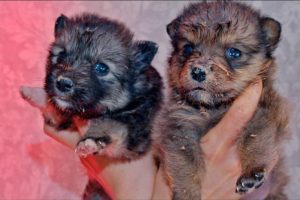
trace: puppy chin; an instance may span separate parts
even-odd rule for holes
[[[210,93],[204,90],[193,90],[188,93],[188,97],[190,101],[201,104],[210,104],[212,101],[212,97]]]
[[[72,104],[69,102],[57,97],[54,97],[52,98],[55,104],[60,110],[65,111],[73,108]]]

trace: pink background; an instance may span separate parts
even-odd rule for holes
[[[125,22],[135,33],[137,39],[146,39],[156,41],[159,45],[159,51],[154,61],[154,65],[164,76],[167,57],[170,50],[169,40],[165,32],[165,27],[187,3],[183,2],[140,2],[136,1],[126,2],[37,2],[0,2],[0,135],[0,199],[79,199],[87,180],[86,174],[74,152],[47,137],[42,130],[43,126],[41,117],[38,111],[34,109],[21,99],[18,90],[20,85],[43,86],[45,62],[48,47],[53,38],[53,28],[56,17],[63,13],[68,16],[83,11],[93,12]],[[291,182],[287,190],[291,199],[300,199],[300,143],[299,129],[300,109],[300,83],[299,79],[300,73],[300,41],[299,37],[300,33],[299,21],[300,17],[300,2],[279,2],[248,2],[278,20],[283,24],[283,38],[276,53],[279,66],[277,86],[284,95],[289,98],[294,108],[294,113],[291,128],[293,135],[291,139],[287,144],[285,150],[287,157],[288,171],[291,175]]]

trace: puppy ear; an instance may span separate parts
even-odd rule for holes
[[[174,20],[170,23],[167,25],[166,30],[169,36],[172,40],[174,39],[177,32],[177,21],[176,19]]]
[[[261,26],[263,35],[266,45],[268,53],[271,54],[275,50],[280,39],[281,33],[281,24],[277,21],[271,18],[267,17],[263,17],[260,21]]]
[[[132,60],[133,66],[137,71],[141,71],[147,68],[151,63],[158,49],[158,45],[155,43],[151,41],[138,41],[134,43],[133,48],[133,58]]]
[[[62,14],[56,19],[54,33],[55,37],[57,37],[66,26],[68,22],[69,19],[64,15]]]

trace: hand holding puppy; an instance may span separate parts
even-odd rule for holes
[[[207,169],[205,179],[203,180],[202,189],[203,199],[216,199],[226,197],[229,199],[237,199],[241,197],[234,192],[235,183],[237,178],[240,174],[240,161],[237,155],[236,146],[234,142],[240,131],[252,116],[257,104],[261,91],[261,82],[249,87],[242,96],[238,98],[220,123],[209,132],[203,139],[201,143],[204,152]],[[103,174],[108,182],[108,186],[107,190],[111,191],[115,197],[128,197],[129,194],[136,198],[150,198],[152,191],[152,185],[154,185],[153,199],[164,199],[171,198],[169,189],[163,180],[161,170],[156,171],[155,166],[145,167],[151,163],[151,155],[137,163],[118,165],[114,167],[107,168],[106,173],[99,173],[100,169],[105,165],[100,158],[94,160],[90,157],[82,160],[88,170],[103,181]],[[45,123],[44,129],[46,134],[70,148],[74,149],[80,138],[81,133],[87,126],[83,121],[76,124],[79,131],[64,130],[59,131]],[[53,110],[50,109],[50,104],[47,104],[45,91],[40,88],[35,88],[23,87],[20,92],[23,96],[31,105],[40,109],[44,116],[53,116]],[[134,178],[132,171],[142,171],[146,178],[144,183],[140,183],[141,192],[137,191],[133,186],[130,193],[124,186],[131,182],[130,178]],[[116,174],[122,172],[125,178],[117,178]],[[217,140],[220,136],[223,140]],[[255,191],[257,194],[259,191]]]

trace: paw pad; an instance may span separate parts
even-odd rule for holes
[[[258,188],[263,184],[265,176],[265,170],[261,169],[259,170],[253,170],[250,174],[246,175],[246,174],[241,176],[238,180],[236,184],[236,193],[243,194],[247,193],[253,190]]]
[[[79,142],[75,150],[76,153],[81,157],[87,157],[89,155],[97,153],[105,147],[105,143],[101,142],[100,140],[98,141],[95,139],[91,138],[87,138]]]

